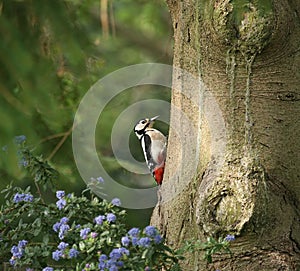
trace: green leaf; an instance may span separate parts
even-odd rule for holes
[[[141,258],[144,259],[149,257],[147,257],[149,250],[148,249],[147,249],[143,251]]]
[[[212,256],[210,254],[206,254],[206,256],[205,257],[208,263],[212,263]]]
[[[90,247],[87,251],[88,254],[92,252],[93,252],[93,251],[95,248],[95,246],[91,246],[93,247]]]
[[[107,230],[101,233],[102,238],[103,237],[109,235],[111,233]]]
[[[81,251],[85,251],[84,250],[86,246],[84,242],[82,241],[80,241],[79,244],[79,248]]]

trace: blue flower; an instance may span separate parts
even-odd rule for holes
[[[18,247],[25,247],[27,245],[28,241],[26,240],[21,240],[20,242],[19,240]]]
[[[9,262],[11,265],[15,265],[16,261],[14,259],[10,259]]]
[[[130,254],[129,250],[123,247],[120,247],[119,250],[120,253],[124,255],[124,254],[128,256]]]
[[[65,195],[65,191],[61,190],[57,190],[59,191],[56,191],[56,196],[58,199],[62,199]]]
[[[100,183],[104,183],[104,179],[101,177],[96,177],[98,178],[91,177],[90,180],[95,183],[96,182]]]
[[[163,239],[159,233],[156,227],[152,226],[147,226],[146,228],[145,226],[144,233],[149,237],[151,237],[155,244],[157,244],[161,243]]]
[[[44,267],[42,271],[53,271],[55,270],[51,267],[45,267],[45,269]]]
[[[124,266],[124,262],[122,261],[117,261],[116,264],[117,267],[123,267]]]
[[[63,233],[67,232],[70,228],[71,227],[67,224],[62,224],[60,227],[60,232],[64,232]]]
[[[154,243],[157,244],[161,243],[163,239],[159,234],[157,235],[153,238]]]
[[[97,177],[96,180],[100,183],[104,183],[104,179],[101,177]]]
[[[101,262],[98,264],[98,268],[100,271],[104,271],[105,269],[104,268],[106,267],[106,263],[105,262]]]
[[[62,239],[66,236],[65,235],[70,228],[70,226],[66,224],[61,224],[59,230],[59,236],[58,234],[59,239],[63,240]]]
[[[87,237],[87,236],[91,230],[90,228],[83,228],[85,229],[81,229],[80,232],[80,236],[82,239],[86,239]]]
[[[118,271],[119,270],[117,266],[115,265],[111,265],[111,267],[109,267],[109,271]]]
[[[137,228],[133,228],[128,231],[128,235],[132,237],[138,237],[138,236],[140,232],[141,231]]]
[[[53,226],[53,230],[56,232],[58,232],[60,228],[61,224],[60,222],[56,222]]]
[[[99,258],[99,262],[98,267],[100,270],[104,270],[104,269],[106,266],[106,262],[108,258],[107,255],[103,254],[101,254]]]
[[[63,256],[63,252],[59,250],[55,250],[57,251],[52,252],[52,258],[56,261],[57,261]]]
[[[22,202],[23,201],[28,202],[32,202],[33,200],[33,196],[30,194],[20,193],[16,193],[13,198],[13,202],[16,203]]]
[[[127,249],[123,247],[119,247],[121,248],[117,248],[113,249],[109,255],[110,259],[116,262],[118,260],[124,255],[128,255],[127,256],[130,254],[128,249]]]
[[[69,257],[72,258],[76,258],[77,257],[79,253],[78,250],[74,249],[76,248],[71,248],[69,252]]]
[[[15,245],[11,248],[12,260],[16,259],[16,258],[20,259],[23,256],[24,252],[24,247],[27,245],[28,241],[26,240],[23,240],[19,241],[19,242],[17,246]]]
[[[106,217],[104,215],[101,215],[97,216],[94,220],[97,225],[102,225],[102,224]]]
[[[11,253],[14,255],[16,255],[19,251],[19,250],[18,246],[14,245],[11,249]]]
[[[123,247],[119,247],[121,248],[116,248],[111,251],[109,255],[110,259],[108,260],[107,261],[107,256],[104,254],[100,256],[99,260],[99,264],[98,266],[100,270],[104,270],[104,268],[108,268],[110,270],[118,270],[118,267],[123,267],[124,265],[123,261],[118,260],[124,256],[122,255],[129,255],[129,250]]]
[[[144,270],[147,271],[151,271],[151,268],[148,266],[146,266]]]
[[[69,220],[70,219],[66,217],[62,217],[64,218],[61,218],[59,222],[57,222],[53,225],[53,229],[55,232],[59,232],[59,231],[63,233],[64,233],[70,229],[70,228],[67,224]]]
[[[118,262],[114,259],[109,259],[106,263],[106,268],[107,268],[111,271],[113,271],[118,270],[117,263]]]
[[[127,236],[125,236],[121,238],[121,241],[122,245],[127,247],[130,243],[130,238]]]
[[[235,236],[233,235],[228,235],[223,239],[226,241],[231,242],[229,241],[234,241],[235,240]]]
[[[139,238],[137,237],[132,237],[131,242],[132,240],[132,245],[135,246],[138,244]]]
[[[23,156],[20,160],[19,158],[19,163],[18,161],[19,166],[22,166],[26,168],[29,164],[29,163]]]
[[[138,244],[139,247],[149,247],[151,243],[151,239],[148,237],[144,237],[140,238],[140,239],[137,244]]]
[[[121,202],[119,198],[115,198],[113,199],[112,199],[111,203],[116,206],[121,206]]]
[[[60,231],[58,235],[59,239],[62,240],[63,240],[65,236],[65,232],[61,231]]]
[[[117,219],[116,218],[115,214],[111,213],[108,213],[106,218],[108,222],[113,222]]]
[[[99,261],[106,261],[108,258],[106,254],[101,254],[99,258]]]
[[[65,250],[68,246],[69,244],[64,242],[60,242],[57,248],[60,250]]]
[[[57,207],[59,210],[63,209],[66,205],[66,200],[62,198],[63,199],[59,199],[56,203]]]
[[[29,194],[23,194],[23,198],[24,196],[23,200],[26,202],[32,202],[33,200],[33,196]]]
[[[115,248],[117,249],[114,249],[110,252],[109,257],[114,260],[117,260],[121,258],[122,256],[122,254],[119,249]]]
[[[20,259],[23,255],[23,249],[21,247],[17,246],[13,246],[11,249],[12,256],[15,258],[16,258]]]
[[[15,139],[14,140],[16,144],[21,144],[26,141],[26,136],[24,135],[18,135],[20,136],[15,136]]]
[[[61,218],[60,222],[61,224],[65,224],[69,222],[69,218],[65,217]]]
[[[156,236],[158,234],[158,230],[153,226],[147,226],[144,230],[145,234],[149,237],[153,237],[152,238]]]
[[[15,203],[19,203],[19,202],[23,201],[23,195],[24,194],[16,193],[13,198],[13,202]]]

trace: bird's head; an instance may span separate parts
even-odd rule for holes
[[[141,120],[135,125],[134,130],[134,131],[136,135],[139,139],[142,137],[145,132],[147,128],[151,128],[153,125],[155,121],[159,116],[157,116],[150,118],[146,118]]]

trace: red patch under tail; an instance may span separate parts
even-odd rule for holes
[[[164,166],[161,167],[157,168],[156,168],[153,173],[153,175],[158,185],[161,185],[163,180],[164,168]]]

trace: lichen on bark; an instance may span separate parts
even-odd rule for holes
[[[267,192],[265,171],[258,161],[253,160],[253,157],[243,157],[241,160],[227,161],[220,175],[216,178],[210,179],[209,176],[204,176],[202,185],[206,188],[200,192],[197,201],[196,212],[197,222],[208,235],[220,236],[229,233],[239,235],[250,220],[254,219],[262,224],[267,215],[266,208],[267,204]]]

